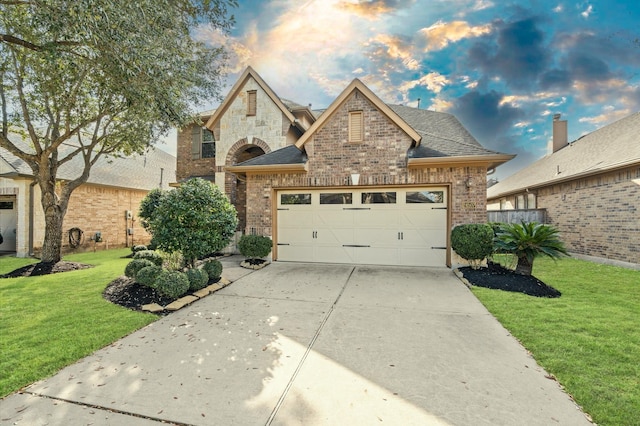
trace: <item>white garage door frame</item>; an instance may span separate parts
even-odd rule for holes
[[[428,266],[451,266],[449,233],[451,218],[451,184],[427,185],[316,187],[274,188],[272,192],[272,234],[274,241],[273,260],[290,261],[332,263]],[[380,198],[377,203],[369,204],[372,200],[364,200],[372,194],[377,198],[394,193],[394,203],[386,203]],[[427,203],[416,202],[416,195],[424,198],[422,194],[436,198]],[[297,194],[310,194],[310,199],[295,198]],[[327,200],[327,193],[340,200]],[[286,205],[282,203],[281,195],[295,199],[285,199]],[[320,204],[320,193],[326,198],[322,201],[329,204]],[[343,194],[352,195],[347,201]]]

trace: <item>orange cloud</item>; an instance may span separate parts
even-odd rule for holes
[[[489,33],[493,30],[492,26],[489,24],[477,26],[470,26],[466,21],[454,21],[446,23],[442,21],[438,21],[430,27],[419,30],[426,42],[425,51],[434,51],[443,49],[450,43],[458,41],[467,38],[477,37]]]

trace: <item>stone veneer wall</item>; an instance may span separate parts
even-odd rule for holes
[[[569,251],[585,255],[640,264],[640,167],[636,166],[613,172],[550,186],[537,190],[537,207],[547,209],[548,222],[557,227]]]

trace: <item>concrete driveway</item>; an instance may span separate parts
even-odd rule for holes
[[[60,371],[57,375],[27,388],[23,394],[14,394],[1,402],[1,423],[23,425],[157,425],[161,422],[194,425],[528,425],[590,425],[585,416],[498,322],[486,310],[449,269],[277,263],[245,276],[236,268],[226,268],[224,275],[237,273],[237,281],[226,288],[160,320]]]

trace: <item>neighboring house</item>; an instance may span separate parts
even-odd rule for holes
[[[584,136],[573,142],[567,143],[567,123],[555,115],[553,125],[553,153],[489,188],[487,192],[489,210],[546,209],[547,222],[558,228],[569,250],[577,254],[631,263],[640,265],[640,111]]]
[[[102,249],[148,243],[151,236],[142,228],[137,216],[140,202],[152,188],[169,189],[168,183],[175,181],[175,157],[160,150],[152,149],[145,154],[119,158],[102,158],[92,167],[89,179],[72,193],[63,225],[63,250],[70,250],[69,229],[78,228],[82,231],[81,245],[74,249]],[[4,149],[0,147],[0,230],[4,238],[0,251],[13,252],[22,257],[38,253],[44,238],[44,214],[40,200],[40,190],[33,178],[32,171],[27,164]],[[63,166],[58,175],[59,181],[79,175],[79,158]],[[19,135],[10,135],[11,140],[18,145],[24,145]],[[96,233],[100,233],[102,242],[95,242]],[[72,237],[77,238],[79,234],[74,230]]]
[[[274,241],[273,259],[283,261],[443,266],[452,264],[449,233],[457,224],[486,221],[486,172],[514,157],[484,149],[451,114],[385,104],[359,80],[354,80],[325,111],[316,116],[309,108],[278,98],[253,69],[248,67],[219,108],[204,120],[212,135],[203,136],[202,128],[195,126],[183,130],[178,137],[178,180],[196,176],[207,176],[225,190],[240,213],[241,232],[271,236]],[[204,152],[212,152],[205,145],[212,136],[215,147],[214,158],[202,158]]]

